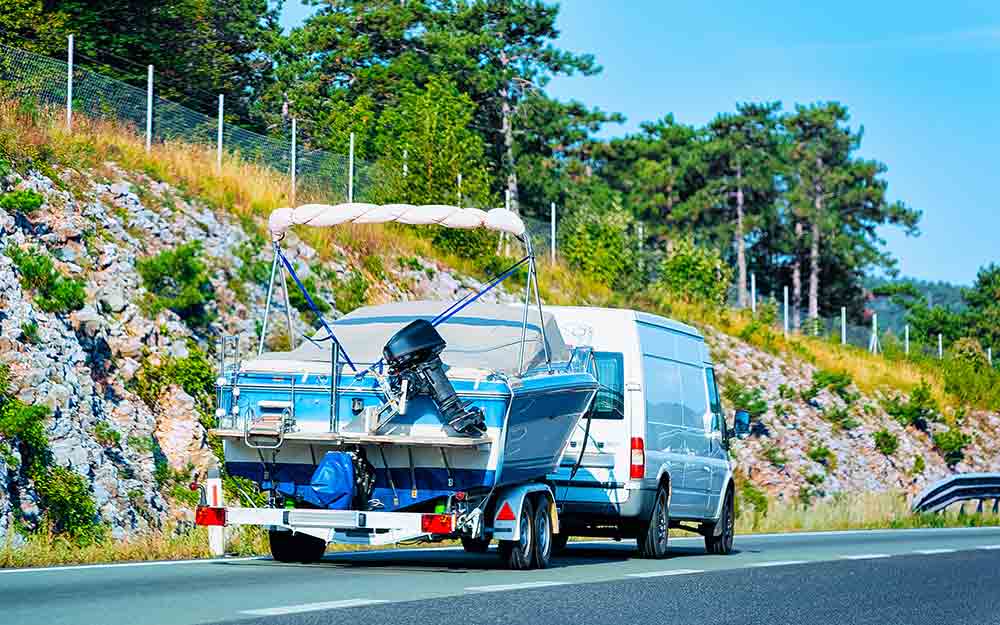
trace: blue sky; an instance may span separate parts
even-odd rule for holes
[[[1000,193],[1000,5],[996,0],[937,2],[903,1],[773,2],[630,0],[564,0],[558,23],[562,48],[593,53],[605,70],[597,76],[556,78],[549,87],[550,94],[625,114],[627,123],[607,128],[608,137],[636,130],[640,123],[672,112],[682,123],[703,124],[719,111],[731,110],[739,100],[780,100],[788,110],[794,104],[836,99],[850,108],[853,124],[865,126],[861,155],[887,163],[890,195],[924,212],[920,237],[910,239],[894,228],[882,232],[904,275],[969,284],[980,266],[1000,260]],[[283,23],[300,24],[310,9],[288,0]]]

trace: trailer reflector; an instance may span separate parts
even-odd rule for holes
[[[195,518],[195,524],[199,526],[224,526],[226,523],[226,509],[221,507],[197,506]]]
[[[502,521],[512,521],[516,520],[514,513],[511,506],[506,500],[497,515],[495,520]]]
[[[431,534],[449,534],[453,532],[453,519],[452,515],[444,514],[423,514],[421,517],[421,531]]]

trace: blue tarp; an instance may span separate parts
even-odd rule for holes
[[[354,490],[354,470],[351,456],[347,453],[330,451],[326,453],[311,477],[309,484],[305,485],[288,482],[278,482],[276,490],[282,494],[324,509],[341,510],[351,509]]]

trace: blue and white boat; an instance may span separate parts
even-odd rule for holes
[[[217,434],[223,439],[227,472],[257,482],[274,508],[399,512],[450,512],[453,500],[477,501],[485,508],[492,492],[517,484],[540,482],[557,469],[570,435],[590,406],[598,389],[588,349],[569,350],[554,321],[539,305],[535,260],[522,222],[515,214],[500,208],[489,211],[440,206],[342,204],[337,206],[311,205],[275,212],[270,222],[275,254],[262,337],[266,331],[278,271],[283,284],[294,283],[312,301],[279,247],[281,235],[294,224],[319,226],[390,221],[458,227],[484,227],[507,233],[525,243],[526,255],[481,291],[454,302],[409,301],[361,308],[335,321],[320,320],[322,329],[288,352],[265,352],[261,340],[256,357],[238,361],[224,342],[222,374],[218,382]],[[523,267],[527,270],[525,301],[521,304],[484,304],[479,297]]]

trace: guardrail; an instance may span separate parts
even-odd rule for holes
[[[993,499],[992,511],[996,514],[1000,505],[1000,473],[966,473],[955,475],[940,481],[928,487],[915,498],[912,505],[912,509],[917,512],[938,512],[957,502],[962,501],[979,500],[977,512],[981,513],[983,509],[983,501]]]

